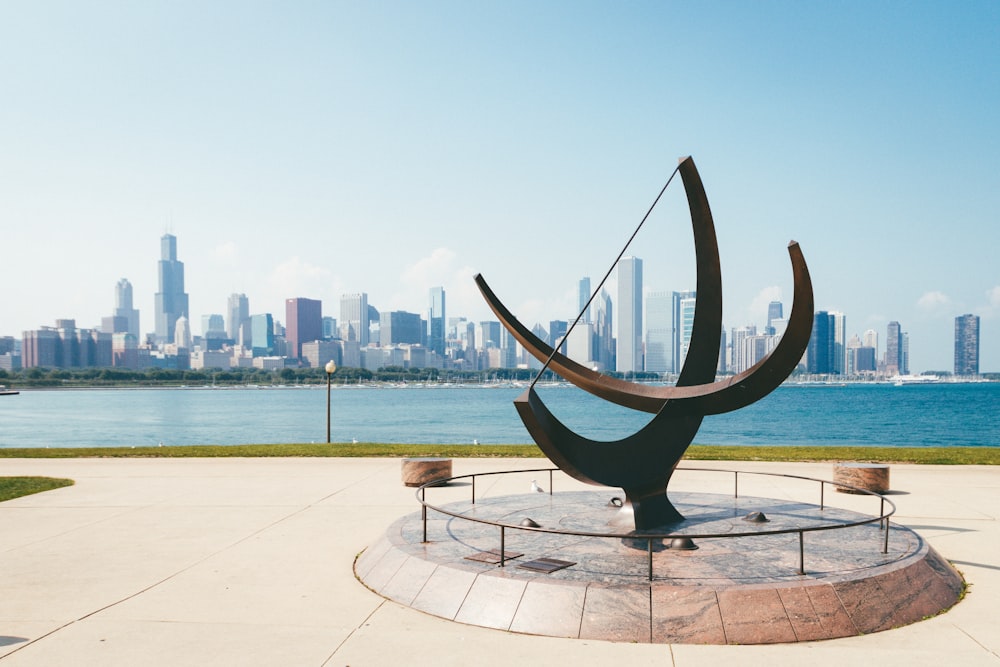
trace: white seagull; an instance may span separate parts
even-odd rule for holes
[[[544,489],[539,485],[538,484],[536,480],[532,480],[531,485],[531,491],[534,492],[540,493],[544,493]]]

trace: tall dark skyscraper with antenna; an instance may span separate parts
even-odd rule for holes
[[[158,343],[173,343],[175,326],[179,317],[183,316],[189,319],[188,304],[188,295],[184,290],[184,264],[177,259],[176,237],[166,233],[161,239],[161,258],[158,263],[158,280],[159,290],[155,296],[155,335]]]

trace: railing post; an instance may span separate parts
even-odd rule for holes
[[[734,498],[738,498],[739,497],[738,492],[738,477],[739,471],[734,471]]]
[[[888,551],[889,524],[888,519],[885,519],[886,524],[885,527],[884,541],[883,545],[883,549],[882,553],[887,555]]]
[[[427,543],[427,508],[425,502],[426,488],[421,488],[422,516],[423,532],[423,536],[422,543]]]
[[[652,538],[647,538],[648,562],[648,580],[653,582],[653,557]]]
[[[501,568],[505,567],[505,527],[501,525],[500,528],[500,566]]]
[[[553,495],[553,471],[551,468],[549,471],[549,492],[550,496]]]
[[[476,475],[472,475],[472,499],[471,504],[475,504],[475,485]]]
[[[805,574],[804,567],[804,531],[798,531],[799,537],[799,549],[800,553],[799,570],[798,574],[803,575]]]
[[[825,507],[824,496],[825,486],[825,482],[821,480],[820,483],[821,488],[820,499],[820,508],[822,511]]]

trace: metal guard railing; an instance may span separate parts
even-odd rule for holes
[[[760,529],[744,532],[708,533],[647,533],[616,533],[584,531],[517,525],[467,515],[430,504],[426,500],[426,489],[446,485],[454,481],[471,479],[472,498],[470,503],[475,505],[476,497],[475,481],[477,477],[526,473],[549,472],[549,495],[553,494],[553,473],[560,468],[544,468],[487,472],[456,476],[432,481],[422,485],[416,490],[416,497],[421,506],[423,530],[422,542],[427,543],[427,510],[431,509],[439,513],[459,519],[498,527],[500,531],[500,568],[505,566],[504,552],[507,529],[581,537],[591,537],[615,539],[646,540],[648,555],[648,578],[653,581],[653,541],[682,538],[695,539],[744,538],[797,533],[799,538],[799,575],[804,575],[804,533],[842,529],[879,522],[880,531],[884,531],[881,554],[888,554],[889,519],[896,511],[896,505],[883,494],[849,484],[790,474],[730,470],[711,468],[684,468],[677,471],[690,471],[732,473],[734,477],[734,498],[739,498],[739,474],[778,477],[816,482],[820,485],[820,510],[825,509],[825,485],[850,489],[858,493],[878,497],[880,501],[879,515],[855,521],[792,528],[772,529]],[[891,508],[887,513],[886,504]]]

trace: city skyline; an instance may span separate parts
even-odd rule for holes
[[[471,277],[480,271],[522,321],[543,323],[576,315],[579,276],[601,277],[681,156],[693,154],[705,184],[719,237],[726,330],[764,321],[762,311],[770,301],[791,299],[786,243],[800,241],[816,287],[816,309],[847,314],[848,336],[899,321],[909,334],[911,370],[947,370],[953,367],[954,318],[969,312],[981,318],[980,371],[1000,371],[1000,281],[991,256],[1000,243],[1000,191],[995,187],[1000,137],[993,110],[1000,107],[1000,5],[977,0],[959,5],[645,4],[622,7],[572,4],[337,3],[303,6],[188,5],[155,1],[135,4],[10,5],[0,32],[5,102],[0,111],[0,217],[4,222],[4,280],[0,285],[0,335],[17,335],[66,317],[91,327],[113,311],[109,291],[122,276],[130,281],[143,332],[153,331],[157,277],[148,260],[149,240],[168,232],[182,238],[191,328],[203,313],[226,313],[229,294],[248,294],[252,312],[281,316],[285,299],[303,296],[334,305],[342,294],[366,292],[379,309],[424,312],[429,286],[444,286],[450,312],[477,321],[490,317]],[[644,290],[660,292],[694,289],[693,251],[682,188],[674,183],[628,253],[644,259]]]
[[[371,344],[393,347],[398,344],[421,345],[443,360],[450,327],[445,311],[446,290],[441,286],[428,287],[429,305],[425,311],[381,311],[368,302],[367,293],[341,294],[338,318],[323,314],[322,301],[304,297],[286,298],[284,321],[274,319],[272,313],[251,314],[248,295],[234,293],[228,296],[226,314],[201,313],[201,349],[214,352],[227,339],[257,356],[261,348],[273,351],[273,324],[283,324],[289,359],[316,357],[317,348],[305,355],[302,346],[334,338],[355,343],[361,348]],[[595,295],[597,319],[591,319],[587,305],[590,276],[577,280],[577,291],[580,320],[568,340],[567,354],[581,363],[596,364],[596,368],[626,372],[677,373],[683,366],[694,319],[695,291],[654,292],[642,286],[643,259],[627,255],[619,260],[613,272],[619,286],[618,329],[612,327],[610,295]],[[909,335],[897,320],[887,323],[884,350],[880,350],[878,333],[871,329],[848,336],[847,316],[842,312],[817,311],[803,369],[806,373],[846,375],[876,371],[888,377],[910,374]],[[129,350],[148,338],[161,348],[173,343],[175,347],[190,348],[193,335],[185,309],[189,295],[184,290],[184,263],[178,260],[177,237],[167,233],[160,238],[159,290],[155,295],[157,329],[137,338],[130,327],[139,320],[139,310],[130,308],[133,300],[130,280],[122,277],[114,287],[114,315],[102,318],[94,331],[115,335],[115,356],[126,342],[118,331],[132,336]],[[738,373],[751,367],[772,349],[785,326],[782,301],[770,301],[766,307],[766,324],[758,335],[756,322],[722,329],[719,371]],[[979,373],[980,337],[978,316],[968,314],[954,318],[954,374],[975,375]],[[450,319],[465,321],[475,332],[470,334],[480,350],[486,341],[498,351],[489,359],[500,367],[516,367],[514,340],[493,319],[474,322],[460,314]],[[22,332],[31,335],[31,346],[26,353],[29,365],[39,365],[35,338],[56,336],[51,325]],[[576,316],[568,315],[564,321],[549,320],[549,333],[559,339]],[[56,318],[56,328],[89,331],[90,327],[77,327],[73,318]],[[265,344],[245,344],[243,339],[267,327]],[[176,324],[169,339],[159,332],[169,320]],[[375,339],[363,321],[381,325]],[[617,343],[617,354],[600,349]],[[395,364],[391,355],[385,363]]]

